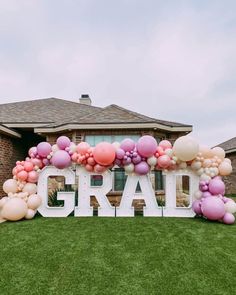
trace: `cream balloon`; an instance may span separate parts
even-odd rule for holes
[[[215,147],[213,148],[212,149],[213,155],[218,157],[219,159],[223,160],[225,157],[225,151],[220,147]]]
[[[147,163],[151,166],[156,166],[157,162],[157,158],[155,156],[151,156],[153,157],[149,157],[147,160]]]
[[[4,197],[0,199],[0,208],[3,208],[7,201],[8,201],[8,197]]]
[[[3,185],[3,188],[4,192],[8,194],[9,193],[16,193],[18,189],[18,185],[16,180],[14,179],[9,179],[5,181]]]
[[[219,174],[222,176],[227,176],[231,174],[232,170],[232,165],[229,163],[224,161],[219,165],[218,170],[219,168]]]
[[[126,173],[133,173],[134,171],[134,165],[135,164],[131,163],[125,166],[124,167]]]
[[[194,170],[198,170],[202,167],[202,163],[199,161],[193,161],[191,165],[191,168]]]
[[[37,190],[37,185],[33,183],[26,183],[23,189],[23,192],[27,192],[29,195],[34,194],[36,194]]]
[[[36,210],[40,205],[42,201],[41,197],[35,194],[31,195],[30,195],[28,199],[27,205],[29,209]]]
[[[199,153],[201,153],[202,157],[206,159],[212,158],[213,157],[213,153],[211,149],[207,146],[203,145],[200,145],[199,149]]]
[[[33,218],[35,216],[36,212],[35,210],[29,209],[28,208],[26,215],[25,214],[25,219],[29,219],[28,220]]]
[[[194,193],[194,198],[198,200],[201,199],[202,195],[202,192],[199,190]]]
[[[185,161],[190,161],[194,159],[197,155],[199,151],[199,145],[196,140],[195,140],[189,136],[182,136],[176,140],[173,147],[173,151],[174,153],[180,160]]]
[[[235,212],[236,214],[236,204],[233,200],[229,200],[226,204],[225,202],[225,208],[226,212],[234,214]]]
[[[59,150],[59,146],[58,148],[57,144],[53,144],[55,145],[52,145],[52,152],[54,153]]]
[[[13,221],[21,220],[26,214],[28,209],[26,202],[20,198],[17,198],[17,197],[8,200],[2,209],[1,213],[2,217],[8,220]]]

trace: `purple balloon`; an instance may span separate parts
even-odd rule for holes
[[[114,161],[115,165],[121,166],[121,162],[122,163],[120,159],[115,159],[115,163]]]
[[[132,160],[133,164],[137,164],[141,162],[141,158],[138,154],[137,156],[132,158]]]
[[[192,205],[192,210],[198,215],[202,215],[201,205],[201,201],[199,200],[195,200]]]
[[[206,191],[202,193],[202,198],[205,198],[213,196],[212,195],[210,192]]]
[[[71,143],[70,139],[66,136],[60,136],[57,140],[56,142],[59,148],[59,149],[63,150],[68,147],[69,147]]]
[[[223,218],[223,222],[226,224],[233,224],[235,222],[235,218],[233,214],[231,213],[226,212]]]
[[[51,163],[57,168],[62,169],[69,167],[71,163],[71,158],[67,152],[63,150],[59,150],[55,152],[51,159]]]
[[[127,165],[131,163],[131,158],[127,157],[127,159],[125,159],[122,161],[123,165]]]
[[[214,178],[210,180],[209,185],[209,192],[214,195],[218,195],[219,194],[224,195],[225,191],[225,185],[223,181],[221,179],[217,178]]]
[[[136,174],[141,175],[145,175],[149,172],[150,168],[148,164],[147,163],[143,161],[136,165],[135,166],[134,170]]]
[[[123,149],[119,148],[116,150],[116,158],[121,160],[121,158],[122,160],[125,155],[125,151]]]
[[[137,150],[139,154],[143,157],[149,157],[155,154],[155,153],[157,149],[157,143],[155,139],[151,136],[147,135],[146,136],[142,136],[138,141],[137,146]]]
[[[47,142],[42,142],[38,144],[37,147],[37,152],[40,157],[44,158],[46,157],[51,153],[52,149],[51,145]]]
[[[128,138],[126,139],[125,139],[121,142],[120,147],[122,149],[126,152],[128,152],[132,150],[134,150],[135,146],[135,143],[132,139]]]
[[[203,199],[201,205],[201,209],[204,216],[206,217],[210,220],[217,220],[222,219],[225,213],[225,209],[224,202],[219,198],[215,196],[211,196]]]

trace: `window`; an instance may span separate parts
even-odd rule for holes
[[[155,191],[162,190],[164,190],[164,184],[162,172],[161,170],[154,170],[155,186]]]
[[[103,184],[103,176],[101,175],[91,175],[90,182],[90,186],[96,187],[97,186],[102,186]]]
[[[177,175],[176,178],[176,207],[188,207],[190,204],[190,177],[186,175]]]
[[[120,168],[116,168],[114,171],[114,185],[113,190],[116,191],[123,191],[124,189],[127,178],[127,174],[126,176],[124,169]]]
[[[140,137],[139,135],[88,135],[86,136],[85,137],[85,141],[91,145],[92,146],[96,146],[96,144],[97,144],[104,141],[112,143],[113,142],[120,142],[126,138],[129,138],[135,140],[133,141],[137,141]]]

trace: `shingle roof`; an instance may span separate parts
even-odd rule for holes
[[[236,137],[232,138],[231,139],[220,144],[218,146],[222,148],[227,152],[230,152],[232,150],[236,150]]]
[[[71,123],[86,124],[107,124],[114,123],[112,124],[125,123],[156,123],[172,127],[191,127],[193,126],[180,123],[156,119],[134,112],[113,104],[103,108],[86,105],[79,103],[56,98],[50,98],[46,99],[43,99],[4,104],[0,104],[0,123],[6,124],[9,123],[44,123],[48,127],[55,127]]]

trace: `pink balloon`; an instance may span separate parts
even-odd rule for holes
[[[157,162],[159,166],[160,167],[165,169],[169,167],[171,163],[171,161],[170,157],[166,155],[164,155],[160,156],[157,160]]]
[[[31,159],[31,161],[34,166],[39,166],[37,167],[42,168],[43,166],[43,164],[41,160],[39,159]]]
[[[62,150],[59,150],[55,152],[51,159],[51,163],[57,168],[59,169],[63,169],[69,167],[71,164],[71,159],[69,155],[66,151]]]
[[[135,142],[131,139],[129,138],[127,138],[123,140],[120,145],[120,148],[126,152],[126,151],[130,151],[134,150],[135,146]]]
[[[157,147],[157,152],[159,155],[160,156],[164,155],[165,154],[164,149],[160,146]]]
[[[205,192],[202,192],[202,197],[205,198],[210,197],[213,195],[209,192],[207,191],[203,191]]]
[[[24,170],[28,172],[32,171],[34,167],[32,163],[33,162],[26,161],[24,164]]]
[[[125,154],[125,150],[120,148],[119,147],[116,151],[116,158],[121,160],[122,159],[124,158]]]
[[[201,201],[199,200],[195,200],[192,205],[192,210],[198,215],[202,215],[201,205]]]
[[[30,157],[34,156],[34,158],[37,154],[37,147],[31,147],[28,152],[28,154]]]
[[[94,171],[93,170],[93,166],[92,166],[88,164],[86,166],[85,164],[85,169],[90,172]]]
[[[144,161],[140,162],[139,164],[135,165],[135,166],[134,170],[136,174],[141,175],[146,175],[150,170],[150,168],[148,164]]]
[[[155,153],[157,149],[157,143],[155,139],[151,136],[147,135],[143,136],[138,140],[137,146],[137,149],[140,155],[144,157],[150,157],[155,154]]]
[[[82,142],[78,144],[77,148],[77,152],[82,155],[85,155],[88,151],[90,149],[90,145],[86,142]]]
[[[63,150],[70,146],[71,142],[69,138],[66,136],[61,136],[57,139],[56,143],[59,148],[59,149]]]
[[[17,173],[17,177],[20,181],[24,181],[27,180],[28,176],[28,173],[27,172],[23,170],[24,171],[19,171],[21,172]]]
[[[30,171],[28,174],[28,176],[27,181],[31,183],[36,183],[38,180],[39,174],[35,171]]]
[[[98,164],[97,163],[94,167],[94,172],[99,173],[103,173],[107,168]]]
[[[87,163],[92,166],[94,166],[96,163],[93,157],[89,157],[87,160]]]
[[[43,158],[47,157],[50,153],[51,153],[52,149],[51,145],[47,142],[42,142],[38,144],[37,147],[37,151],[39,156]]]
[[[208,197],[203,199],[202,201],[201,208],[203,215],[209,219],[210,220],[217,220],[222,219],[225,213],[225,209],[224,202],[219,198],[215,196],[211,196],[213,197]]]
[[[210,193],[214,195],[218,195],[219,194],[224,195],[225,191],[225,185],[223,181],[221,179],[217,178],[214,178],[209,181],[209,188],[208,188]]]
[[[171,149],[172,148],[172,144],[167,140],[162,140],[159,144],[159,146],[163,148],[164,150],[167,149]]]
[[[223,218],[223,222],[226,224],[233,224],[235,222],[235,218],[233,214],[231,213],[226,212]]]
[[[98,144],[97,144],[95,148],[94,149],[93,154],[95,161],[99,164],[104,166],[108,166],[112,164],[113,163],[115,159],[116,153],[115,147],[111,144],[107,142],[102,142]]]
[[[133,164],[137,164],[141,162],[142,160],[140,156],[140,155],[137,154],[135,158],[134,156],[132,159]]]

